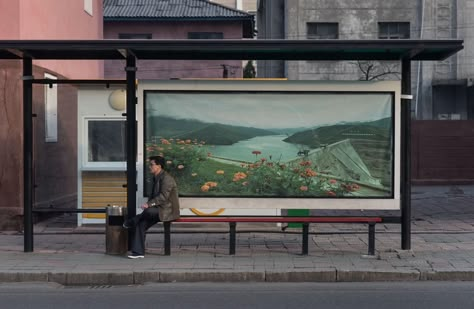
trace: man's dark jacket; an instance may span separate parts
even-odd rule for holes
[[[157,207],[159,210],[159,214],[160,220],[164,222],[171,221],[179,219],[180,215],[180,208],[178,194],[177,185],[173,177],[164,171],[155,176],[154,183],[153,192],[151,197],[147,203],[149,207]]]

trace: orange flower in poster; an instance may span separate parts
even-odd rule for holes
[[[166,139],[161,139],[161,143],[165,145],[170,145],[171,143]]]
[[[210,187],[206,185],[202,185],[204,186],[201,186],[201,191],[204,192],[208,192],[210,188]]]
[[[217,169],[216,174],[223,175],[225,173],[224,170],[218,170]]]
[[[308,169],[305,169],[304,173],[301,174],[302,177],[313,177],[317,176],[317,173],[311,169],[310,168],[306,168]]]
[[[217,182],[207,182],[203,185],[210,187],[210,188],[217,187]]]
[[[302,192],[307,191],[308,191],[308,187],[306,186],[301,186],[300,189],[300,191],[304,191]]]
[[[233,180],[234,182],[239,181],[246,178],[248,176],[244,173],[242,172],[238,172],[234,174]]]

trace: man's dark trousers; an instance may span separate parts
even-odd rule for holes
[[[134,217],[127,221],[127,225],[131,227],[132,231],[131,247],[130,248],[133,253],[141,255],[144,255],[145,251],[145,245],[146,231],[152,226],[160,221],[158,209],[157,207],[149,207],[144,210],[141,214]]]

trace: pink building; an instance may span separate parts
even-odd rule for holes
[[[168,1],[110,0],[104,0],[104,39],[111,39],[235,39],[252,38],[254,33],[254,15],[205,0]],[[144,79],[211,78],[237,78],[242,77],[242,61],[238,60],[176,61],[149,61],[143,60],[138,62],[137,79]],[[125,74],[123,69],[126,64],[122,61],[105,61],[105,77],[110,78],[124,78]]]
[[[64,85],[51,87],[35,84],[33,90],[33,112],[37,116],[33,119],[34,145],[34,170],[35,192],[34,207],[75,205],[77,196],[77,107],[77,87]],[[103,35],[103,11],[102,0],[0,0],[0,40],[71,39],[101,39]],[[0,147],[0,230],[11,229],[21,229],[23,209],[23,139],[22,82],[22,62],[17,60],[0,60],[0,144],[9,146]],[[35,79],[94,79],[103,77],[103,64],[99,61],[33,61],[33,73]]]

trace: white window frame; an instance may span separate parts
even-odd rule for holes
[[[92,171],[96,170],[101,171],[115,171],[126,170],[126,161],[116,162],[109,162],[105,161],[97,162],[90,162],[88,159],[88,154],[89,136],[88,132],[89,126],[88,127],[89,121],[126,121],[126,117],[114,117],[92,116],[83,117],[83,122],[82,148],[81,154],[82,159],[81,170],[86,171]]]
[[[49,143],[58,142],[58,106],[57,108],[58,100],[58,91],[57,84],[46,84],[44,87],[44,94],[45,126],[45,142]],[[45,73],[44,76],[45,79],[57,80],[57,77],[51,74]]]
[[[93,16],[93,0],[84,0],[84,11],[91,16]]]

